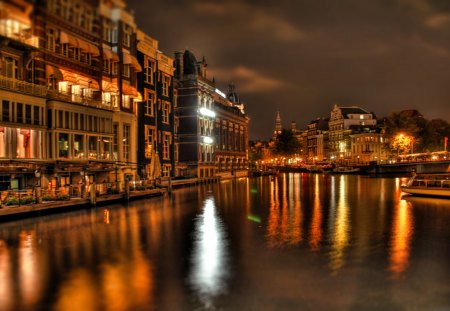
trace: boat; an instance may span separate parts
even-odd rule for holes
[[[401,188],[403,192],[414,195],[426,196],[445,197],[450,198],[450,173],[443,173],[439,174],[416,174],[412,176],[406,185],[402,185]]]
[[[361,172],[360,168],[350,167],[343,166],[341,167],[337,167],[333,169],[330,173],[335,174],[357,174]]]

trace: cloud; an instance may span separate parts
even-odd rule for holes
[[[271,36],[281,41],[296,41],[306,37],[304,33],[297,27],[287,20],[268,12],[262,7],[257,7],[240,2],[235,2],[215,3],[207,1],[201,1],[193,4],[193,10],[198,13],[204,15],[213,15],[217,17],[225,18],[234,23],[243,23],[243,27],[256,32]]]
[[[430,28],[437,29],[442,29],[450,26],[450,14],[434,14],[425,20],[425,25]]]
[[[238,90],[242,92],[249,93],[257,93],[270,92],[274,91],[279,90],[288,86],[288,84],[284,82],[268,76],[266,76],[262,73],[256,70],[249,68],[245,66],[237,66],[231,69],[223,68],[217,68],[209,71],[209,75],[213,76],[217,79],[221,81],[233,82],[236,83]]]

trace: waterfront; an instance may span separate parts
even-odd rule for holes
[[[132,202],[128,205],[115,205],[0,224],[0,305],[3,310],[327,310],[450,310],[450,244],[450,201],[440,199],[402,198],[400,187],[406,178],[380,178],[298,173],[281,175],[273,181],[268,177],[235,180],[177,190],[170,196]]]

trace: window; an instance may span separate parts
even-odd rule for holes
[[[151,158],[152,154],[153,151],[155,147],[154,143],[156,138],[156,128],[153,126],[151,126],[145,125],[145,134],[146,132],[145,141],[145,157],[147,158]]]
[[[162,122],[168,124],[169,124],[170,107],[170,103],[168,102],[164,102],[163,100],[162,107]]]
[[[145,115],[152,116],[154,116],[154,109],[155,95],[154,93],[147,90],[145,92],[145,100],[144,104],[145,110]]]
[[[123,160],[128,162],[129,160],[130,162],[130,125],[123,125]]]
[[[21,103],[17,103],[17,113],[16,122],[19,123],[23,123],[24,119],[23,118],[23,104]]]
[[[5,122],[9,122],[11,120],[9,114],[10,109],[9,108],[9,101],[5,100],[3,101],[2,102],[2,121]]]
[[[146,57],[145,61],[144,72],[145,82],[151,84],[155,83],[154,82],[155,63],[154,61]]]
[[[113,154],[114,160],[118,161],[118,124],[116,123],[114,124],[113,125]]]
[[[111,71],[111,60],[107,59],[104,59],[103,62],[103,72],[108,73],[108,75]]]
[[[7,77],[15,79],[18,79],[19,77],[19,64],[18,60],[11,57],[5,57],[4,59],[4,63],[5,67],[3,70],[3,74]]]
[[[96,136],[89,136],[88,139],[88,158],[91,159],[97,159],[98,157],[98,142],[99,138]]]
[[[36,106],[33,106],[33,124],[36,125],[41,125],[40,118],[40,107]]]
[[[130,76],[131,70],[130,72],[131,67],[130,64],[123,64],[123,70],[122,75],[125,77],[130,77]]]
[[[84,158],[84,136],[82,135],[74,135],[74,157],[78,159]]]
[[[163,135],[163,144],[162,148],[163,154],[163,159],[167,160],[170,159],[169,150],[170,150],[171,134],[167,132],[164,132]]]
[[[170,175],[171,169],[171,165],[169,164],[165,164],[163,165],[162,176],[167,177],[171,176]]]
[[[47,49],[53,52],[55,52],[55,51],[56,43],[55,45],[56,39],[56,32],[54,29],[48,28],[46,32],[46,45]]]
[[[162,77],[162,95],[165,96],[169,96],[169,92],[170,82],[171,79],[170,76],[164,75]]]
[[[133,99],[128,95],[122,95],[122,106],[123,108],[127,108],[127,109],[131,108],[131,104]]]
[[[28,124],[32,124],[32,109],[31,105],[25,105],[25,123]]]
[[[69,134],[63,133],[59,133],[58,136],[58,157],[61,158],[68,158],[69,156]]]
[[[126,24],[123,24],[122,31],[123,29],[123,38],[122,42],[125,47],[130,47],[131,43],[132,27]]]

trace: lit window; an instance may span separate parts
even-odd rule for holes
[[[147,57],[145,61],[144,72],[145,82],[149,84],[153,84],[154,82],[155,63],[154,61],[148,58]]]
[[[154,116],[154,108],[155,94],[147,90],[146,89],[145,96],[145,100],[144,104],[145,109],[144,114],[150,116]]]
[[[169,133],[164,133],[163,136],[163,159],[170,159],[169,152],[171,138],[171,134]]]
[[[163,102],[162,107],[162,122],[168,124],[169,124],[170,107],[170,103],[168,102]]]
[[[162,77],[162,95],[165,96],[169,96],[170,79],[170,76],[164,75]]]

